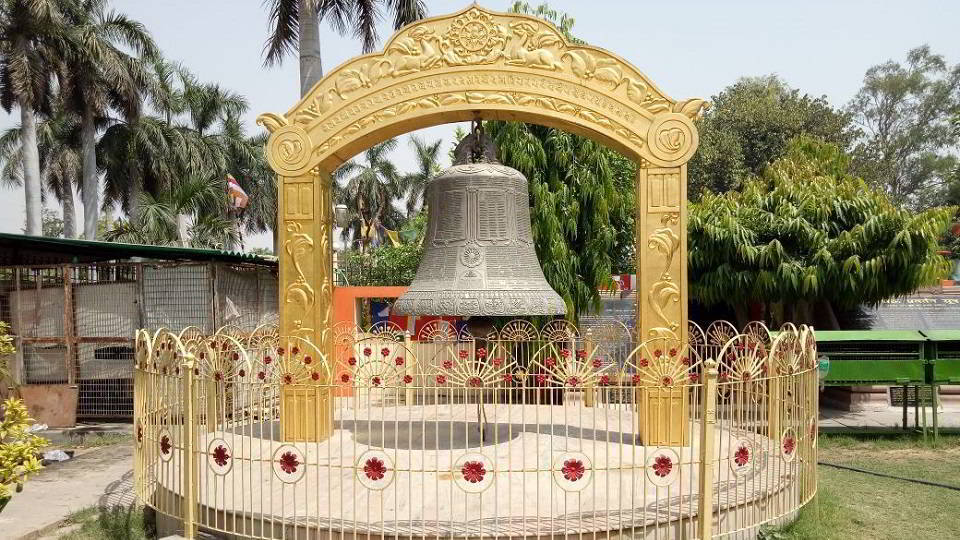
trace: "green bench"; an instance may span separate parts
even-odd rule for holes
[[[925,384],[926,380],[924,365],[924,349],[927,338],[918,331],[817,331],[815,333],[819,355],[826,355],[830,360],[830,369],[823,381],[828,386]]]
[[[829,358],[829,369],[822,382],[826,386],[882,385],[903,387],[903,428],[907,428],[908,407],[907,392],[909,387],[915,387],[915,420],[919,422],[921,386],[930,386],[934,436],[938,437],[937,404],[937,384],[952,383],[960,374],[960,331],[902,331],[898,330],[842,331],[815,331],[819,355]],[[925,406],[923,412],[923,434],[927,433]]]
[[[960,330],[922,330],[928,341],[928,350],[926,357],[932,362],[931,377],[931,382],[938,384],[960,384]]]

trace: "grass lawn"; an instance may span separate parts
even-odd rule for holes
[[[133,434],[123,433],[89,433],[71,443],[71,446],[78,448],[92,448],[122,444],[133,444]]]
[[[960,538],[960,492],[942,488],[837,469],[820,465],[818,497],[807,506],[796,521],[783,529],[766,532],[767,539],[816,539],[899,540]],[[909,435],[857,437],[821,434],[819,460],[888,474],[960,486],[960,436],[942,436],[938,443],[924,443],[919,437]]]
[[[82,510],[70,515],[61,527],[61,532],[56,536],[60,540],[143,540],[148,538],[144,522],[144,515],[142,508],[117,506],[108,509],[104,508],[92,507]]]

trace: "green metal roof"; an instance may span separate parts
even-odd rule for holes
[[[275,257],[265,257],[248,253],[169,246],[159,246],[33,236],[4,233],[0,233],[0,265],[28,265],[111,261],[135,258],[170,261],[174,260],[215,261],[273,266],[278,265]]]
[[[923,330],[922,332],[930,341],[960,341],[960,330]]]
[[[815,330],[815,337],[818,342],[868,341],[925,341],[926,339],[922,333],[918,331],[898,330],[845,330],[827,331]]]

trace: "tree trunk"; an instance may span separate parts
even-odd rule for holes
[[[818,302],[821,311],[823,315],[822,319],[827,323],[827,330],[840,330],[840,325],[838,319],[830,301],[828,300],[822,300]]]
[[[73,194],[73,179],[69,177],[63,178],[64,184],[62,187],[63,199],[61,202],[62,208],[63,230],[64,238],[76,238],[76,215]]]
[[[796,308],[796,316],[793,324],[799,325],[802,324],[813,325],[814,323],[811,304],[806,300],[798,300],[795,302]]]
[[[305,96],[310,90],[323,76],[320,46],[319,22],[314,0],[302,0],[299,12],[299,48],[301,96]]]
[[[86,109],[83,114],[81,130],[82,172],[82,198],[84,214],[84,238],[91,241],[96,239],[99,214],[99,190],[95,150],[96,136],[96,130],[93,111]]]
[[[737,328],[743,329],[749,321],[749,306],[739,303],[734,306],[735,315],[737,320],[736,323]]]
[[[786,311],[783,302],[775,302],[770,306],[771,314],[771,328],[774,329],[780,328],[786,320]]]
[[[227,209],[227,217],[228,221],[231,225],[231,230],[225,231],[223,250],[227,251],[236,251],[236,239],[238,236],[239,226],[239,219],[236,210],[231,207]]]
[[[25,203],[26,225],[25,229],[27,235],[41,236],[42,232],[42,216],[41,185],[39,155],[37,139],[37,130],[35,113],[30,107],[21,105],[21,131]]]
[[[142,187],[140,176],[136,172],[136,168],[132,159],[128,165],[128,191],[127,195],[128,199],[128,217],[131,223],[137,222],[140,213],[139,210]]]
[[[179,212],[176,216],[177,233],[180,246],[184,247],[188,247],[189,244],[188,239],[189,234],[188,230],[187,215]]]

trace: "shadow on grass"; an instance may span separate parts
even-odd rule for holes
[[[765,527],[759,537],[763,540],[845,540],[851,538],[862,540],[884,540],[899,538],[914,540],[929,539],[960,538],[960,516],[955,510],[960,504],[960,492],[919,483],[914,480],[952,484],[960,475],[960,436],[943,434],[936,443],[929,437],[925,442],[920,434],[821,434],[818,448],[820,461],[898,477],[892,478],[823,466],[818,467],[818,495],[800,511],[793,522],[777,527]]]
[[[758,535],[758,540],[830,540],[838,538],[832,533],[839,529],[842,521],[848,517],[843,515],[840,500],[837,495],[821,486],[816,496],[799,511],[795,519],[790,523],[780,527],[763,527]]]
[[[65,527],[73,529],[57,537],[61,540],[143,540],[156,538],[155,528],[144,518],[144,512],[142,507],[132,504],[128,506],[92,507],[79,511],[69,516],[66,521]]]
[[[960,434],[947,434],[941,433],[939,438],[935,440],[930,435],[925,441],[921,433],[906,433],[832,434],[822,433],[819,438],[820,449],[842,449],[860,447],[868,447],[874,450],[922,449],[938,450],[960,447]]]

